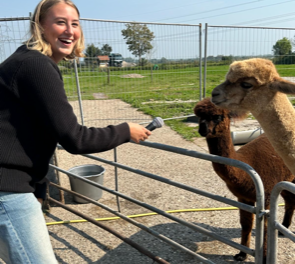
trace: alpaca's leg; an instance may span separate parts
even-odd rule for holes
[[[287,191],[283,191],[282,194],[283,197],[285,202],[285,211],[283,220],[282,225],[287,228],[291,225],[292,219],[294,213],[295,205],[295,195]],[[280,236],[284,236],[283,235],[280,231],[279,234]]]
[[[241,236],[241,245],[243,245],[249,248],[250,248],[251,237],[251,233],[253,225],[254,219],[254,214],[241,210],[240,211],[240,221],[242,229]],[[266,262],[267,242],[266,244],[267,238],[267,218],[265,218],[264,224],[264,228],[263,249],[263,263],[265,264]],[[247,258],[247,254],[245,252],[241,251],[239,253],[234,256],[234,259],[238,261],[242,261],[246,259]],[[255,204],[247,204],[255,206],[253,205]]]
[[[251,232],[253,224],[254,219],[254,215],[253,214],[240,209],[240,223],[242,228],[241,235],[241,245],[243,245],[247,247],[250,247]],[[237,254],[234,256],[234,259],[238,261],[242,261],[246,259],[247,258],[247,254],[245,252],[241,251]],[[246,203],[250,205],[254,205],[254,202],[253,204],[248,202],[243,201],[239,199],[240,202]]]
[[[292,219],[294,213],[295,205],[293,204],[291,204],[286,201],[285,204],[285,211],[284,218],[282,224],[284,226],[287,228],[291,225]]]

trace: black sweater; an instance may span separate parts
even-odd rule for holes
[[[37,51],[28,50],[25,45],[21,47],[0,65],[0,191],[28,193],[35,191],[35,184],[43,179],[47,175],[49,161],[55,150],[57,143],[61,144],[69,153],[76,154],[94,153],[109,150],[123,143],[130,141],[130,133],[128,124],[124,123],[116,126],[109,126],[105,128],[89,128],[79,125],[73,110],[66,97],[61,74],[56,64],[48,57]]]

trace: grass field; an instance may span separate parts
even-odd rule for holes
[[[199,67],[187,67],[182,68],[178,66],[173,69],[173,65],[169,69],[149,70],[144,70],[133,68],[118,68],[109,71],[97,68],[92,70],[79,69],[79,78],[82,100],[95,99],[94,94],[102,94],[111,99],[120,99],[128,103],[141,111],[154,117],[159,116],[165,119],[189,115],[193,114],[193,109],[200,96],[200,91],[204,92],[200,88]],[[206,79],[206,96],[210,96],[211,92],[215,86],[221,83],[224,79],[229,67],[228,65],[222,65],[220,66],[207,66]],[[181,119],[169,120],[164,122],[181,135],[187,140],[191,140],[199,135],[196,128],[186,126],[186,118]],[[66,91],[70,100],[77,100],[76,81],[73,71],[68,71],[63,73]],[[282,77],[290,77],[295,76],[295,65],[277,65],[277,70]],[[202,80],[202,87],[204,81]]]

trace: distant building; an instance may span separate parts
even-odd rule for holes
[[[109,56],[107,55],[100,55],[102,56],[97,56],[98,60],[99,60],[99,64],[102,65],[107,65],[109,62]]]

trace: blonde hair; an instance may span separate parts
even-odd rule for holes
[[[41,25],[49,9],[55,5],[59,3],[64,3],[72,7],[77,11],[79,17],[80,19],[80,14],[78,9],[75,5],[71,0],[41,0],[37,6],[31,19],[30,28],[30,38],[23,43],[27,45],[28,49],[40,51],[43,54],[50,57],[52,56],[52,51],[51,46],[43,37],[43,29]],[[80,25],[81,35],[73,50],[71,54],[66,56],[63,60],[73,59],[76,57],[84,57],[83,51],[85,46],[84,43],[84,34]]]

